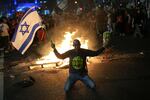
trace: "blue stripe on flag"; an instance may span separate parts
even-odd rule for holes
[[[27,16],[31,13],[35,11],[35,8],[33,8],[22,17],[21,21],[15,30],[15,32],[11,41],[14,42],[16,38],[17,32],[19,27],[22,22],[26,17]]]
[[[32,38],[36,28],[40,26],[40,24],[38,23],[34,25],[30,33],[30,34],[26,40],[23,44],[19,49],[20,52],[24,52],[23,51],[29,43],[30,42]]]

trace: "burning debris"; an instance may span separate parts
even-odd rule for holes
[[[40,68],[50,67],[51,68],[61,68],[69,64],[69,60],[68,58],[63,60],[58,59],[53,52],[54,51],[49,51],[49,54],[46,56],[40,58],[36,60],[35,64],[29,66],[29,69]],[[65,32],[64,38],[60,44],[58,44],[58,48],[61,53],[62,53],[68,50],[73,49],[72,43],[75,38],[79,39],[80,40],[82,45],[80,46],[87,49],[88,49],[88,40],[84,39],[81,37],[75,37],[74,38],[75,34],[79,31],[77,30],[73,32]]]
[[[48,62],[50,63],[44,63],[34,64],[29,66],[29,70],[41,68],[56,68],[61,65],[62,65],[62,62],[55,62],[57,63],[53,62]]]

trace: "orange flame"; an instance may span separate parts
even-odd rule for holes
[[[73,36],[78,32],[76,31],[74,32],[65,32],[64,39],[64,41],[63,39],[60,45],[59,44],[57,48],[60,53],[63,53],[71,49],[73,49],[72,43],[74,39],[71,37]],[[63,60],[57,58],[53,52],[54,51],[50,51],[50,53],[48,55],[41,58],[36,61],[36,64],[41,64],[53,62],[54,63],[60,62],[59,63],[61,62],[63,65],[67,65],[69,63],[69,59],[68,58]],[[84,48],[88,49],[88,40],[84,40],[84,39],[78,37],[75,39],[79,39],[81,43],[81,47]]]

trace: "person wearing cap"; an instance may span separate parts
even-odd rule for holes
[[[76,38],[73,42],[73,45],[74,49],[66,51],[65,53],[60,54],[57,50],[54,43],[52,42],[51,41],[51,46],[54,50],[55,55],[59,58],[61,59],[65,59],[65,58],[69,57],[69,77],[68,77],[64,87],[65,92],[67,93],[78,80],[82,81],[86,86],[94,90],[95,90],[95,86],[96,88],[94,81],[89,77],[88,72],[86,60],[87,56],[92,57],[96,56],[103,52],[105,49],[106,45],[96,51],[94,51],[87,49],[80,48],[81,44],[79,40],[77,39]]]

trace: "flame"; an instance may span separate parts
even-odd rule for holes
[[[77,30],[73,32],[65,32],[64,38],[61,43],[60,45],[55,45],[58,46],[57,49],[60,53],[63,53],[71,49],[73,49],[72,43],[74,39],[73,40],[73,36],[79,31]],[[49,51],[51,52],[46,56],[43,57],[39,59],[37,59],[36,64],[40,64],[53,63],[60,63],[63,65],[61,66],[69,64],[69,58],[63,59],[65,60],[58,59],[55,55],[53,51]],[[88,40],[84,40],[83,38],[79,37],[75,38],[78,39],[79,39],[81,43],[81,48],[85,48],[88,49]]]

